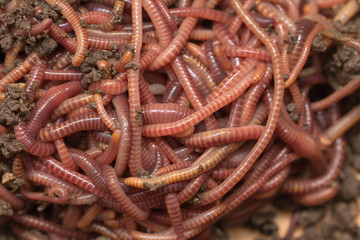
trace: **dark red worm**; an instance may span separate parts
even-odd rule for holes
[[[27,127],[28,131],[31,136],[36,137],[40,129],[45,123],[45,122],[50,116],[54,109],[58,106],[65,100],[80,93],[82,89],[82,84],[77,81],[73,81],[66,83],[53,87],[46,92],[43,97],[38,100],[31,114]]]

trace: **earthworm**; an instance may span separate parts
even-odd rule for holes
[[[170,217],[171,222],[178,239],[181,240],[181,239],[185,239],[183,222],[180,210],[180,205],[176,194],[167,194],[165,197],[165,202],[168,213]]]
[[[96,109],[100,117],[106,126],[113,132],[115,131],[116,127],[114,122],[108,114],[105,109],[103,103],[101,95],[99,93],[95,93],[93,98],[94,104],[95,102]]]
[[[30,116],[29,123],[28,121],[27,127],[30,135],[35,137],[44,123],[49,117],[51,113],[60,103],[68,98],[73,96],[77,94],[81,91],[82,87],[81,83],[77,81],[72,81],[67,83],[66,83],[53,87],[46,92],[42,98],[38,100]]]
[[[56,25],[54,24],[52,24],[49,29],[49,34],[55,41],[61,45],[67,50],[71,53],[75,53],[77,49],[77,41],[69,36],[66,32]],[[71,64],[70,63],[69,59],[62,59],[67,61],[65,62],[69,64]]]
[[[359,121],[359,117],[360,105],[357,105],[350,110],[350,111],[340,118],[337,122],[333,123],[333,125],[320,134],[319,138],[321,142],[322,143],[327,146],[328,146],[332,143],[339,137],[342,135],[356,123]]]
[[[67,114],[66,118],[68,119],[75,118],[81,115],[83,115],[87,113],[96,113],[96,109],[91,108],[91,104],[87,104],[89,105],[78,108],[74,110],[68,114]],[[103,95],[103,103],[105,107],[112,99],[114,95],[105,94],[107,95]],[[110,114],[111,116],[111,113]]]
[[[21,36],[25,36],[29,34],[31,35],[29,36],[35,36],[43,33],[50,28],[50,27],[53,23],[51,19],[49,18],[45,18],[45,19],[41,21],[41,22],[31,26],[30,30],[28,31],[21,29],[14,29],[10,32],[13,34],[20,37]]]
[[[107,221],[115,219],[116,215],[116,213],[114,211],[110,210],[103,210],[99,213],[100,214],[96,216],[96,219],[102,221]]]
[[[213,49],[212,42],[211,40],[205,42],[205,49],[208,65],[211,73],[217,85],[218,84],[227,76],[227,74],[222,68],[217,58]]]
[[[213,29],[217,38],[222,44],[222,45],[226,46],[228,45],[233,46],[237,45],[239,40],[237,36],[231,34],[225,26],[224,24],[217,23],[213,23]],[[233,67],[234,68],[240,64],[240,59],[237,57],[235,57],[230,59],[231,63]]]
[[[207,8],[201,8],[186,7],[182,8],[174,8],[170,10],[171,15],[176,15],[179,17],[194,17],[201,18],[217,22],[224,23],[224,24],[229,23],[232,21],[232,17],[223,12],[220,11]]]
[[[109,145],[103,154],[96,159],[96,160],[100,165],[109,164],[116,158],[118,151],[121,134],[120,130],[115,130],[112,135],[110,141]]]
[[[227,178],[234,170],[235,169],[216,169],[211,173],[211,177],[217,180],[223,180]]]
[[[333,19],[333,21],[335,24],[339,24],[343,25],[347,23],[360,9],[359,3],[353,0],[352,0],[350,1],[349,1],[338,11],[336,15]]]
[[[343,137],[339,137],[341,138],[337,138],[334,144],[334,151],[331,156],[331,160],[329,164],[328,168],[325,174],[314,179],[304,180],[300,180],[290,179],[285,182],[282,188],[283,192],[294,194],[306,194],[315,191],[328,185],[332,181],[337,178],[340,172],[345,156],[345,141]]]
[[[150,66],[150,70],[155,70],[160,68],[172,61],[179,54],[181,50],[185,45],[186,41],[189,37],[192,30],[195,26],[197,19],[192,17],[187,17],[182,23],[179,29],[178,28],[178,33],[168,46],[160,54]],[[201,0],[197,0],[193,2],[191,7],[196,8],[203,7],[205,3],[205,1]],[[161,40],[160,36],[159,37]]]
[[[108,79],[104,79],[96,82],[91,83],[89,87],[89,91],[94,91],[100,89],[104,94],[115,95],[119,95],[127,91],[128,89],[127,82],[124,82],[116,81]]]
[[[119,239],[120,239],[118,235],[113,231],[102,225],[96,223],[92,223],[90,227],[91,230],[100,234],[114,240]],[[125,239],[124,237],[123,239]]]
[[[74,184],[82,188],[87,191],[92,193],[97,196],[104,198],[110,198],[109,194],[105,192],[96,186],[85,176],[77,172],[64,168],[64,166],[51,157],[41,158],[42,165],[43,164],[47,167],[55,174],[61,178]]]
[[[48,191],[48,195],[53,198],[56,198],[59,202],[61,204],[65,204],[67,202],[69,195],[68,190],[64,187],[60,185],[55,185],[57,186],[52,186]]]
[[[97,113],[87,113],[76,117],[60,123],[58,124],[53,124],[49,127],[41,129],[38,136],[40,140],[45,142],[52,141],[62,138],[72,133],[84,130],[106,130],[107,128],[100,118]],[[110,116],[114,116],[114,114],[110,112]]]
[[[24,145],[27,152],[33,155],[37,156],[41,156],[45,157],[50,155],[54,153],[56,150],[55,146],[51,143],[45,143],[38,141],[29,133],[28,128],[24,121],[21,120],[14,128],[14,131],[16,139]]]
[[[5,57],[5,59],[3,64],[3,68],[6,68],[14,66],[16,58],[17,58],[19,53],[23,48],[25,44],[24,41],[17,40],[13,43],[12,47],[7,53]]]
[[[2,185],[1,183],[0,185],[0,198],[5,201],[9,203],[13,209],[17,211],[18,210],[22,209],[24,206],[24,201],[20,198],[16,196]]]
[[[164,174],[170,172],[185,168],[190,166],[193,163],[190,161],[185,161],[183,162],[178,162],[164,167],[159,169],[155,172],[155,175],[159,176]]]
[[[25,171],[23,162],[20,156],[17,154],[14,158],[12,165],[12,173],[17,177],[23,179],[21,180],[25,180]]]
[[[105,181],[100,164],[89,156],[89,155],[77,149],[71,148],[69,148],[69,152],[70,154],[77,166],[81,168],[92,181],[95,185],[105,191],[107,191],[107,189]]]
[[[107,165],[102,166],[106,180],[107,185],[112,195],[122,206],[128,214],[136,219],[140,220],[144,220],[148,217],[148,213],[141,210],[130,200],[124,192],[122,188],[117,184],[117,179],[115,171],[111,166]]]
[[[78,66],[81,64],[85,57],[85,53],[88,49],[88,45],[87,34],[84,28],[82,28],[79,17],[73,9],[66,1],[62,0],[46,0],[47,3],[52,6],[57,5],[61,10],[61,12],[68,21],[72,26],[75,32],[76,38],[77,36],[78,45],[76,49],[75,55],[73,59],[72,58],[72,63],[74,66]]]
[[[141,111],[141,107],[139,89],[139,70],[127,69],[126,73],[128,80],[129,107],[129,112],[131,131],[131,140],[130,157],[128,163],[130,170],[132,176],[136,176],[138,170],[141,166],[141,137],[142,139],[141,131],[142,127],[141,115],[139,115]],[[135,66],[139,66],[141,46],[142,46],[142,9],[142,1],[136,0],[131,2],[132,8],[131,10],[132,14],[132,21],[133,35],[131,40],[131,44],[134,48],[135,55],[132,61]]]
[[[228,128],[208,131],[199,133],[195,133],[191,135],[192,136],[183,140],[186,145],[191,147],[198,148],[204,148],[208,147],[236,142],[247,140],[258,139],[265,128],[262,126],[242,126],[244,127],[232,128]]]
[[[165,123],[161,124],[147,125],[143,127],[143,136],[150,137],[155,137],[169,135],[181,132],[193,126],[210,115],[212,113],[231,102],[235,99],[243,92],[248,88],[251,83],[251,78],[247,81],[241,82],[232,89],[227,92],[226,96],[222,95],[219,96],[208,104],[202,108],[187,117],[177,121],[170,124]],[[238,77],[240,71],[236,71],[233,76],[231,73],[227,78]]]
[[[150,220],[141,220],[143,221],[138,221],[136,222],[143,226],[147,228],[153,230],[151,231],[158,232],[164,230],[167,228],[166,226],[152,221]]]
[[[0,79],[0,92],[4,92],[5,88],[7,84],[13,83],[17,81],[23,77],[32,67],[39,57],[37,52],[35,51],[33,51],[33,52],[29,54],[25,60],[20,65],[16,67],[10,72]]]
[[[81,213],[82,208],[78,206],[74,205],[68,205],[64,211],[64,215],[62,219],[62,225],[67,228],[71,229],[75,229],[77,221],[80,219],[82,212]]]
[[[95,139],[100,142],[107,144],[111,143],[110,142],[111,136],[111,134],[103,132],[96,132],[95,135]]]
[[[313,41],[316,36],[324,27],[322,24],[319,23],[315,25],[315,26],[308,35],[304,43],[304,47],[303,47],[298,59],[289,76],[285,83],[285,87],[289,87],[296,79],[296,78],[300,72],[305,63],[308,56],[310,52],[311,45]]]
[[[222,196],[238,182],[243,175],[250,167],[255,160],[259,156],[259,152],[262,152],[265,147],[270,140],[270,137],[266,137],[266,135],[271,133],[275,130],[275,126],[280,112],[280,103],[282,102],[283,94],[283,77],[281,74],[280,64],[281,62],[280,58],[279,53],[273,41],[266,35],[262,32],[254,21],[251,18],[250,19],[239,1],[230,1],[236,12],[237,12],[241,19],[248,28],[252,30],[255,35],[262,41],[269,50],[271,54],[272,59],[274,68],[274,83],[276,89],[274,95],[274,100],[265,129],[262,135],[252,150],[246,158],[237,168],[231,176],[230,176],[216,188],[209,191],[209,196],[211,196],[211,193],[217,193],[211,201],[212,201]]]
[[[226,45],[224,46],[223,47],[223,51],[226,56],[233,57],[242,57],[253,58],[264,61],[271,61],[270,56],[266,51],[259,49],[254,49],[245,47],[233,46]]]
[[[79,228],[84,228],[92,223],[103,208],[104,207],[96,203],[94,203],[89,207],[78,221],[76,225],[78,229]]]
[[[259,26],[263,28],[266,28],[275,23],[275,19],[273,18],[269,18],[262,15],[256,12],[251,11],[250,14],[250,15]],[[293,16],[292,16],[292,17],[296,18]]]
[[[80,21],[84,21],[87,25],[95,24],[100,25],[107,21],[111,18],[111,15],[107,13],[98,11],[91,11],[84,13],[77,16],[80,18]],[[65,22],[58,25],[61,28],[66,32],[70,32],[74,31],[72,24],[68,22]]]
[[[66,237],[82,239],[87,239],[87,234],[85,233],[74,230],[71,230],[63,227],[59,225],[43,219],[36,217],[24,214],[20,215],[15,214],[12,217],[13,220],[25,226],[34,227],[32,228],[38,229],[42,231],[55,233]]]
[[[35,97],[35,93],[36,91],[40,86],[42,81],[43,81],[45,74],[45,70],[47,65],[47,61],[45,58],[41,57],[40,56],[38,63],[30,69],[29,76],[26,85],[26,91],[30,100],[33,101]]]
[[[50,69],[46,69],[45,72],[44,79],[46,80],[65,81],[72,81],[79,80],[83,79],[84,75],[84,74],[79,71],[75,70],[60,70],[62,71]]]
[[[323,99],[315,102],[311,103],[311,107],[314,111],[318,111],[322,110],[339,101],[352,93],[360,87],[360,77],[356,77],[353,79],[344,86],[343,86],[330,95]]]
[[[295,195],[293,196],[293,200],[299,204],[306,206],[314,206],[323,204],[333,198],[337,193],[339,189],[339,188],[336,184],[335,186],[325,187],[313,192],[306,194],[299,195]]]
[[[300,54],[303,49],[305,41],[307,37],[311,31],[315,26],[316,23],[310,20],[302,18],[297,24],[295,33],[296,39],[295,43],[290,43],[292,48],[292,49],[289,55],[289,63],[290,71],[294,67],[296,63],[299,58]]]
[[[60,104],[53,112],[50,117],[51,120],[55,120],[60,117],[69,113],[74,110],[87,104],[93,99],[93,95],[91,94],[80,94],[78,95],[67,99]]]
[[[276,174],[258,190],[254,196],[255,198],[264,197],[263,193],[264,194],[267,195],[268,192],[273,190],[277,190],[274,192],[276,193],[283,183],[288,176],[290,172],[290,167],[287,167],[283,169]]]
[[[233,70],[233,68],[229,59],[223,54],[222,47],[219,41],[215,41],[214,40],[213,45],[214,52],[220,64],[224,70],[228,70],[229,71]]]
[[[59,154],[61,160],[65,166],[67,168],[76,171],[78,170],[78,166],[76,165],[74,160],[73,160],[63,139],[62,140],[61,138],[54,141],[55,146]]]

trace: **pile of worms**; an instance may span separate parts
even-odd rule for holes
[[[9,49],[2,49],[1,69],[11,69],[0,76],[0,101],[6,102],[10,95],[9,88],[26,93],[19,103],[33,105],[28,115],[21,113],[11,127],[4,123],[0,128],[2,134],[13,134],[24,149],[10,159],[4,159],[14,177],[23,183],[14,190],[4,183],[0,184],[0,197],[3,208],[10,208],[11,214],[0,216],[0,226],[7,226],[11,233],[23,239],[90,239],[103,236],[113,239],[209,239],[213,225],[219,221],[240,222],[262,206],[272,201],[278,193],[286,194],[296,203],[306,206],[320,205],[333,198],[339,190],[337,181],[345,156],[345,133],[360,119],[360,104],[345,112],[341,111],[339,101],[353,93],[360,85],[360,77],[355,77],[340,88],[330,89],[324,73],[323,54],[312,49],[315,38],[326,50],[336,45],[344,45],[360,52],[360,42],[351,34],[344,33],[340,30],[360,9],[358,0],[243,0],[193,0],[94,0],[84,1],[46,0],[42,3],[36,1],[22,18],[29,23],[28,27],[6,20],[21,9],[30,8],[25,1],[12,0],[0,7],[0,25],[2,33],[13,36],[14,41]],[[91,66],[101,77],[87,85],[82,81],[86,75],[81,69],[91,56],[102,56]],[[29,48],[28,39],[45,37],[58,45],[46,55],[36,47]],[[56,20],[45,14],[50,9],[60,16]],[[315,89],[329,89],[317,95]],[[292,239],[290,228],[286,239]]]

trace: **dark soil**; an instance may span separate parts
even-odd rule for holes
[[[26,92],[24,83],[17,83],[15,84],[7,84],[5,91],[6,98],[5,96],[5,101],[0,101],[0,124],[10,126],[14,125],[18,123],[19,118],[28,119],[30,115],[30,113],[34,106],[34,104],[30,103]]]

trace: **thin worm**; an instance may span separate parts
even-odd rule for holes
[[[74,110],[87,104],[93,99],[93,95],[91,94],[80,94],[71,98],[67,99],[60,104],[53,112],[50,117],[51,120],[55,120],[62,116],[67,114]]]
[[[77,70],[62,70],[46,69],[45,72],[44,79],[46,80],[65,81],[74,81],[83,79],[84,75],[83,73]]]
[[[12,216],[12,219],[17,222],[25,226],[28,226],[42,231],[55,233],[65,237],[83,239],[87,239],[88,237],[86,233],[80,232],[75,230],[71,230],[46,220],[32,216],[24,214],[22,215],[17,215],[17,214]]]
[[[83,215],[78,221],[76,225],[77,227],[81,229],[86,227],[92,223],[103,208],[104,207],[98,204],[99,203],[94,203],[87,209]]]
[[[93,98],[96,108],[97,111],[100,117],[106,126],[113,132],[116,130],[116,127],[114,122],[108,114],[105,109],[103,103],[101,95],[99,93],[95,93]]]
[[[323,204],[333,198],[337,193],[339,189],[339,185],[334,185],[336,186],[325,187],[316,191],[307,194],[297,195],[293,195],[292,199],[297,203],[306,206],[315,206]]]
[[[38,58],[38,53],[34,51],[33,52],[29,54],[25,60],[20,65],[15,68],[10,72],[0,79],[0,92],[4,92],[5,88],[7,84],[16,82],[24,76],[32,67],[37,60]]]
[[[112,195],[122,206],[128,214],[136,219],[140,220],[144,220],[148,218],[148,212],[145,212],[139,209],[128,197],[123,190],[119,184],[118,186],[118,182],[115,171],[111,166],[107,165],[102,166],[106,180],[107,185]]]
[[[1,183],[0,186],[0,199],[4,200],[5,201],[10,204],[13,209],[17,211],[18,210],[23,209],[24,205],[24,201],[20,198],[16,196],[2,185]]]
[[[109,164],[116,158],[118,151],[121,134],[121,131],[117,129],[118,130],[115,130],[111,136],[110,142],[107,148],[103,154],[95,160],[101,165],[108,164]]]
[[[75,34],[77,38],[77,42],[78,42],[74,58],[72,60],[72,64],[75,66],[79,66],[83,61],[85,57],[85,53],[88,49],[88,42],[86,30],[81,26],[80,19],[79,17],[71,6],[64,0],[46,0],[47,3],[53,7],[56,5],[60,8],[63,15],[68,21],[72,26],[75,32]]]
[[[53,110],[58,106],[65,100],[70,97],[77,95],[82,90],[82,86],[80,82],[76,81],[72,81],[70,82],[55,86],[48,90],[41,99],[38,100],[35,107],[31,113],[27,127],[29,132],[31,136],[35,137],[38,133],[40,129],[44,124],[49,117]]]
[[[89,91],[102,90],[102,91],[104,94],[115,95],[119,95],[127,91],[128,89],[127,83],[126,81],[120,82],[122,81],[117,81],[108,79],[104,79],[96,82],[91,83],[89,87]]]
[[[181,240],[185,240],[184,231],[183,222],[180,209],[180,205],[176,194],[167,194],[165,197],[165,202],[168,213],[170,217],[171,223],[177,236],[177,239]]]

